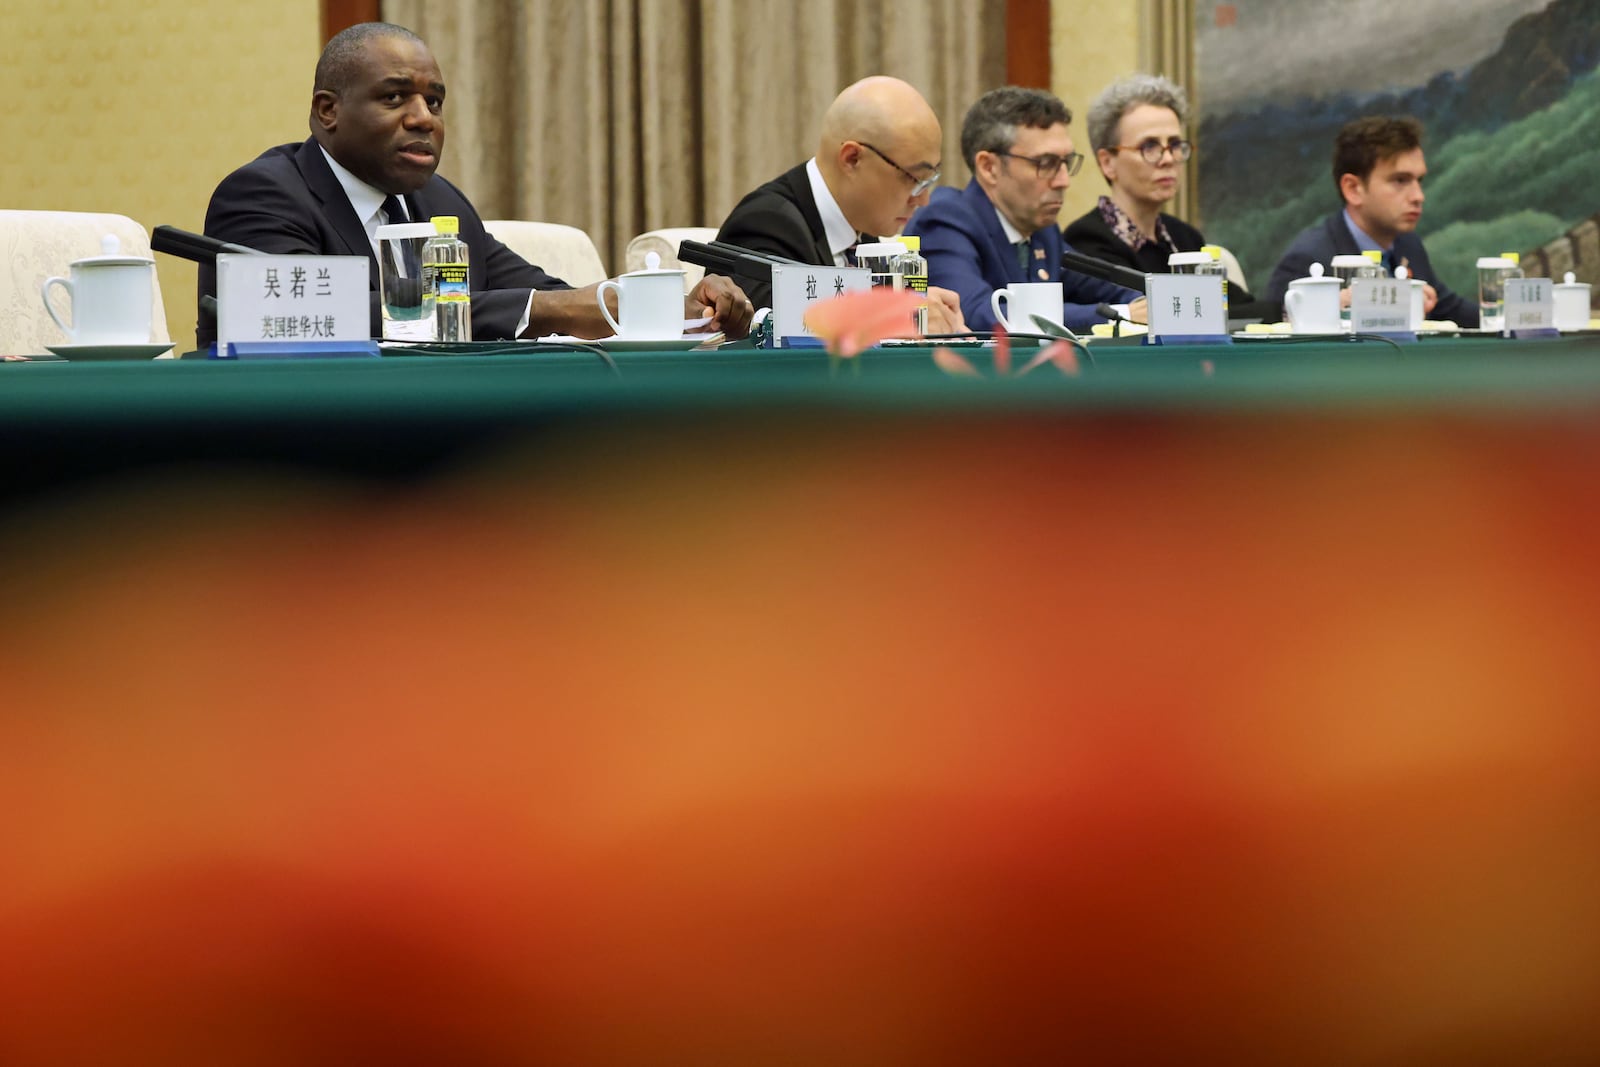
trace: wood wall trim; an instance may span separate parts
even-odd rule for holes
[[[1006,73],[1008,84],[1050,90],[1052,86],[1051,43],[1051,0],[1006,0]]]
[[[324,44],[333,36],[344,29],[362,22],[376,21],[380,19],[380,0],[321,0],[322,43]]]

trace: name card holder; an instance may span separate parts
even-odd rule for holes
[[[1503,336],[1522,339],[1537,338],[1555,338],[1560,336],[1554,322],[1554,297],[1551,278],[1512,278],[1505,281],[1505,304]]]
[[[865,268],[801,265],[773,265],[772,270],[772,336],[779,347],[816,347],[821,343],[804,327],[803,316],[812,304],[847,293],[863,291],[871,288],[871,271]]]
[[[218,339],[215,358],[333,358],[375,355],[378,349],[371,336],[369,300],[370,268],[365,256],[255,255],[229,253],[217,256]]]
[[[1221,275],[1179,274],[1147,274],[1146,286],[1149,329],[1145,343],[1152,345],[1230,344],[1232,340],[1227,331],[1227,316],[1224,298],[1224,279]]]
[[[1351,334],[1366,334],[1380,336],[1397,342],[1416,342],[1418,338],[1410,323],[1411,290],[1409,281],[1392,277],[1376,278],[1358,278],[1350,281],[1351,305]]]

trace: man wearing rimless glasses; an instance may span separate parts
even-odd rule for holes
[[[975,103],[964,120],[961,141],[963,156],[974,176],[965,189],[941,188],[913,218],[906,232],[920,237],[931,281],[957,291],[966,321],[973,329],[993,330],[996,320],[990,301],[994,290],[1024,282],[1061,282],[1064,296],[1063,323],[1071,329],[1083,330],[1102,320],[1097,304],[1123,305],[1123,314],[1144,322],[1145,299],[1135,291],[1061,268],[1061,254],[1067,247],[1057,223],[1066,189],[1083,162],[1068,133],[1071,114],[1061,101],[1047,92],[1008,86],[986,94]]]
[[[842,91],[824,114],[817,155],[746,195],[720,226],[718,241],[819,266],[853,266],[856,244],[897,236],[940,178],[942,131],[935,113],[916,89],[900,79],[879,76],[863,79]],[[928,333],[960,333],[966,330],[955,294],[930,286]],[[771,305],[771,282],[749,275],[735,279],[758,307]]]

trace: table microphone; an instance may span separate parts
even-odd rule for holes
[[[710,272],[730,276],[736,275],[753,278],[770,284],[771,270],[775,260],[749,250],[731,251],[736,247],[723,244],[711,245],[687,239],[680,243],[679,260],[704,267]]]
[[[203,265],[212,266],[218,254],[229,253],[260,255],[266,254],[259,250],[176,228],[169,225],[158,225],[152,231],[150,245],[152,251],[172,255]],[[202,318],[214,324],[218,315],[218,304],[215,296],[207,294],[198,299],[198,310]]]
[[[217,255],[227,253],[262,255],[260,250],[224,241],[208,236],[185,231],[169,225],[158,225],[152,231],[150,244],[153,251],[169,254],[194,262],[206,265],[213,264]]]
[[[1129,268],[1077,253],[1066,249],[1061,255],[1061,268],[1084,274],[1143,293],[1146,291],[1145,275]]]

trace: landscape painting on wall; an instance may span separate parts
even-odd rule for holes
[[[1262,291],[1277,260],[1296,233],[1339,207],[1331,170],[1332,139],[1345,120],[1365,114],[1413,115],[1425,124],[1426,200],[1419,229],[1442,281],[1461,292],[1473,292],[1475,257],[1511,250],[1524,252],[1530,276],[1573,269],[1586,281],[1600,278],[1600,0],[1346,0],[1330,5],[1299,0],[1200,1],[1196,14],[1196,148],[1199,221],[1209,239],[1228,246],[1239,258],[1254,291]]]

